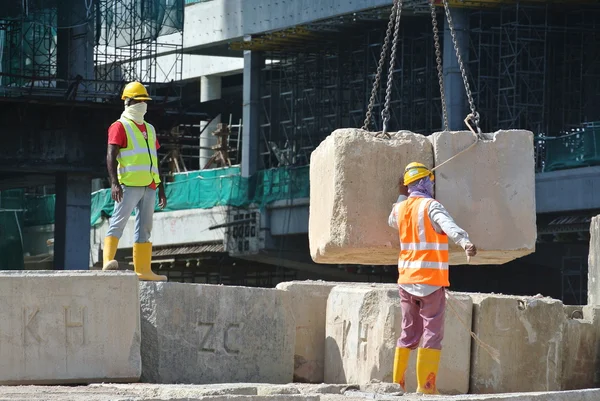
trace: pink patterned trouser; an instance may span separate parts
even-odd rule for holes
[[[399,287],[402,315],[402,331],[397,343],[397,347],[413,349],[417,348],[422,339],[421,348],[441,349],[441,344],[444,334],[445,291],[444,287],[437,290],[428,296],[420,297],[412,295],[403,289]]]

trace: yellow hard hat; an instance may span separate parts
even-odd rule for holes
[[[424,165],[420,163],[416,162],[412,162],[406,166],[404,174],[404,185],[408,185],[413,182],[425,177],[429,176],[432,181],[434,180],[434,176],[432,172]]]
[[[124,89],[122,95],[121,99],[124,100],[128,98],[135,100],[152,100],[149,95],[144,85],[139,82],[134,81],[127,84]]]

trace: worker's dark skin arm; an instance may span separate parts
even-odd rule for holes
[[[165,182],[164,177],[161,177],[161,182],[158,187],[159,197],[159,206],[162,210],[163,209],[165,208],[167,204],[167,200],[164,187],[165,186]]]
[[[111,195],[112,199],[116,202],[121,202],[123,198],[123,193],[121,185],[119,183],[117,173],[117,157],[119,153],[120,149],[119,145],[109,144],[107,150],[107,156],[106,160],[107,164],[107,168],[111,185]]]

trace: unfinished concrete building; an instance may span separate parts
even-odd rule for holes
[[[318,265],[311,261],[308,249],[308,166],[312,150],[336,128],[362,126],[392,1],[388,0],[328,1],[285,1],[245,0],[155,1],[145,0],[87,1],[13,0],[0,13],[0,102],[8,146],[1,147],[3,229],[0,240],[8,255],[5,269],[81,269],[100,265],[103,235],[113,208],[105,178],[106,127],[121,114],[120,90],[127,81],[137,79],[146,84],[155,99],[146,117],[159,129],[161,170],[168,178],[169,210],[155,214],[153,268],[173,281],[233,284],[271,287],[284,280],[308,278],[394,282],[396,266]],[[567,304],[585,304],[590,219],[600,211],[600,199],[593,189],[600,184],[596,138],[600,133],[600,6],[594,1],[463,1],[449,1],[474,100],[482,117],[482,130],[527,129],[536,135],[536,187],[538,240],[536,253],[502,266],[453,267],[452,289],[530,295],[539,293],[563,300]],[[429,134],[443,128],[430,9],[426,0],[405,0],[393,85],[390,129]],[[464,129],[462,121],[469,110],[442,7],[437,8],[450,129]],[[212,162],[218,122],[228,124],[228,132],[220,141],[229,162]],[[131,263],[132,221],[117,256],[123,263]],[[380,127],[383,89],[376,95],[374,127]]]

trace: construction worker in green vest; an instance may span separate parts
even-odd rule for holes
[[[118,264],[115,258],[119,240],[134,209],[136,210],[133,255],[134,269],[140,280],[161,281],[168,280],[165,276],[155,274],[151,268],[152,245],[150,241],[157,188],[159,199],[159,206],[162,210],[167,204],[164,186],[159,176],[157,152],[159,146],[154,127],[143,119],[147,110],[147,102],[151,99],[145,87],[140,82],[131,82],[125,86],[122,96],[125,107],[120,119],[113,123],[108,131],[107,167],[111,185],[111,196],[116,204],[104,242],[103,259],[103,270],[118,270]]]

